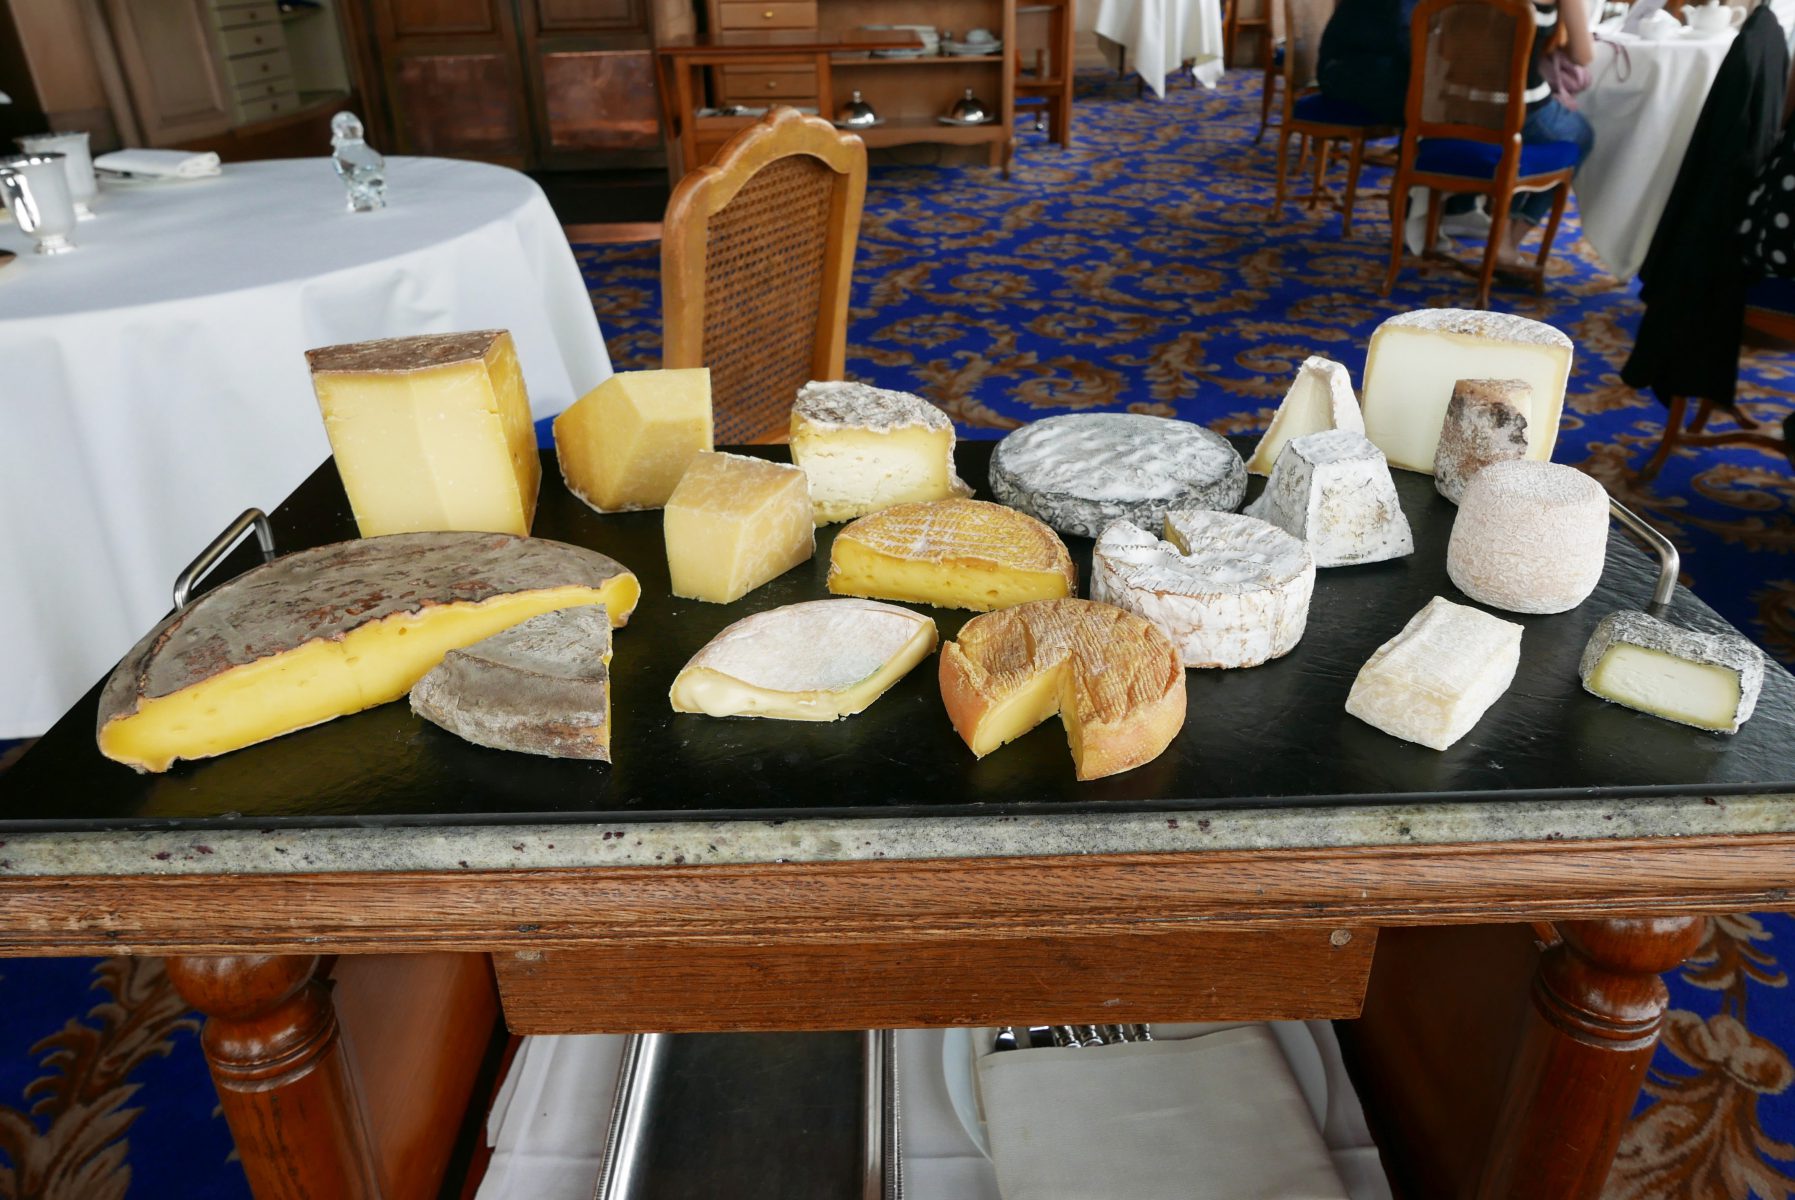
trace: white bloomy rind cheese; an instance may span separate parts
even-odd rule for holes
[[[982,757],[1058,713],[1066,729],[1078,780],[1091,780],[1127,770],[1155,759],[1180,732],[1186,712],[1185,673],[1177,651],[1158,627],[1137,615],[1097,602],[1070,598],[1027,603],[980,616],[964,624],[956,641],[943,646],[938,672],[942,697],[951,723],[976,756]]]
[[[695,455],[713,449],[713,412],[708,368],[688,368],[616,373],[556,417],[553,430],[558,462],[569,490],[598,512],[628,511],[663,507]]]
[[[312,349],[305,354],[336,464],[362,537],[425,531],[485,531],[524,535],[529,532],[538,496],[540,465],[528,396],[510,335],[502,329],[387,339]]]
[[[1513,379],[1525,382],[1532,390],[1527,414],[1528,458],[1549,461],[1555,445],[1573,356],[1571,339],[1552,326],[1510,314],[1454,309],[1426,309],[1402,314],[1382,322],[1371,338],[1361,396],[1365,434],[1384,451],[1391,465],[1425,473],[1433,471],[1437,442],[1455,383],[1463,379]]]
[[[861,712],[933,651],[938,641],[934,620],[901,607],[862,599],[839,598],[793,604],[750,616],[725,628],[686,664],[671,687],[670,700],[674,711],[718,716],[744,716],[811,721],[829,721]]]
[[[1704,633],[1681,629],[1645,613],[1625,611],[1604,616],[1587,644],[1580,663],[1582,686],[1598,697],[1668,720],[1723,734],[1734,734],[1755,710],[1764,675],[1764,656],[1750,641],[1739,635]]]
[[[1446,566],[1452,582],[1470,598],[1491,606],[1518,613],[1547,614],[1574,609],[1591,594],[1603,573],[1608,534],[1609,500],[1601,485],[1584,473],[1562,464],[1517,460],[1490,464],[1471,478],[1462,496],[1449,541]]]
[[[1359,404],[1353,392],[1349,373],[1343,365],[1320,356],[1311,356],[1302,363],[1270,426],[1247,461],[1246,468],[1249,473],[1268,476],[1284,445],[1293,438],[1331,429],[1342,429],[1363,433],[1364,426]]]
[[[952,423],[943,412],[918,396],[853,382],[810,382],[801,389],[790,416],[791,458],[808,476],[817,525],[849,520],[897,504],[971,495],[971,489],[954,473],[953,454],[955,439]]]
[[[1261,495],[1243,511],[1246,515],[1262,519],[1307,542],[1318,568],[1370,563],[1406,556],[1414,551],[1413,538],[1383,454],[1363,435],[1343,429],[1301,436],[1286,444]]]
[[[97,736],[102,754],[143,771],[165,771],[175,760],[210,757],[399,698],[447,654],[545,612],[581,605],[601,604],[613,625],[626,623],[641,593],[638,579],[617,562],[596,552],[544,539],[497,534],[444,532],[395,535],[323,546],[290,554],[236,576],[164,620],[123,658],[100,695]]]
[[[1238,514],[1194,510],[1167,514],[1164,541],[1126,521],[1114,523],[1099,538],[1093,552],[1091,598],[1139,614],[1163,630],[1178,649],[1185,667],[1224,668],[1250,667],[1290,652],[1304,632],[1317,570],[1304,542],[1264,521]]]
[[[1034,600],[1076,595],[1076,568],[1064,544],[1050,528],[1027,514],[994,503],[962,498],[937,501],[897,505],[858,519],[841,530],[833,541],[827,587],[833,593],[987,611]]]
[[[564,758],[610,761],[611,718],[608,669],[612,651],[610,622],[603,605],[586,605],[538,615],[461,649],[452,650],[410,689],[410,706],[416,714],[472,743],[494,749]]]
[[[1394,637],[1378,648],[1359,671],[1346,703],[1346,712],[1393,736],[1443,752],[1465,735],[1510,685],[1518,665],[1522,626],[1436,596]]]
[[[665,506],[663,520],[672,592],[678,596],[716,603],[729,603],[814,556],[815,537],[806,478],[798,468],[753,457],[717,452],[697,453]]]
[[[1466,380],[1456,382],[1436,448],[1434,471],[1436,491],[1454,503],[1460,502],[1465,484],[1480,470],[1494,462],[1526,458],[1528,449],[1526,411],[1530,406],[1531,386],[1521,380]]]
[[[1246,470],[1240,456],[1225,439],[1202,426],[1161,417],[1122,413],[1056,415],[1022,427],[1005,436],[993,453],[990,468],[991,489],[999,501],[1034,516],[1061,533],[1094,538],[1116,520],[1125,519],[1145,528],[1159,528],[1169,510],[1197,508],[1234,511],[1245,494]]]

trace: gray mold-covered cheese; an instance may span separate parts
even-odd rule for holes
[[[1532,386],[1523,380],[1466,379],[1456,382],[1445,416],[1435,455],[1434,472],[1436,490],[1455,504],[1460,501],[1466,482],[1481,469],[1497,461],[1526,458],[1528,448],[1527,419],[1525,414],[1531,404]]]
[[[1668,720],[1723,734],[1734,734],[1755,710],[1764,675],[1764,655],[1747,638],[1734,634],[1715,634],[1682,629],[1643,612],[1623,611],[1605,615],[1587,643],[1580,662],[1580,678],[1586,690],[1603,699]]]
[[[608,664],[611,654],[611,627],[604,605],[586,605],[544,613],[445,656],[444,660],[416,683],[410,693],[410,706],[418,715],[472,743],[490,748],[564,758],[610,760],[610,710]]]
[[[1318,568],[1371,563],[1406,556],[1414,551],[1412,532],[1404,514],[1384,454],[1362,434],[1346,430],[1333,430],[1291,439],[1280,453],[1263,493],[1243,512],[1271,523],[1307,542]]]
[[[1126,519],[1144,528],[1159,529],[1168,511],[1190,509],[1235,510],[1245,495],[1246,471],[1240,455],[1223,437],[1193,423],[1140,414],[1098,413],[1054,416],[1015,430],[999,443],[990,462],[991,488],[998,501],[1034,516],[1063,534],[1095,538],[1113,521]]]

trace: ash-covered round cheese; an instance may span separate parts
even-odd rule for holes
[[[1223,437],[1190,422],[1139,414],[1097,413],[1053,416],[1015,430],[999,443],[990,462],[990,483],[997,500],[1036,517],[1063,534],[1095,538],[1114,521],[1125,519],[1147,528],[1159,528],[1168,511],[1186,509],[1235,510],[1245,495],[1246,471],[1241,457]]]
[[[1304,632],[1316,575],[1315,561],[1303,541],[1267,522],[1243,515],[1205,510],[1188,510],[1167,514],[1164,540],[1125,520],[1104,530],[1093,551],[1091,598],[1140,614],[1161,628],[1178,649],[1185,667],[1248,668],[1290,652]]]
[[[1610,502],[1602,486],[1586,474],[1565,465],[1531,460],[1495,462],[1481,469],[1466,483],[1449,541],[1447,563],[1450,580],[1470,598],[1491,606],[1519,613],[1545,614],[1567,611],[1582,603],[1592,593],[1604,570]]]

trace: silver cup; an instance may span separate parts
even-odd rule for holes
[[[69,238],[77,221],[62,154],[19,154],[0,159],[0,191],[6,195],[12,216],[21,229],[36,241],[36,253],[48,255],[63,253],[76,248]]]
[[[98,191],[87,131],[20,136],[15,139],[21,150],[29,154],[58,153],[64,155],[64,167],[68,177],[71,194],[78,219],[87,220],[94,218],[92,207]]]

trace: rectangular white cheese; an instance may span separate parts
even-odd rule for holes
[[[1436,596],[1393,637],[1375,651],[1358,673],[1346,703],[1346,712],[1396,737],[1443,751],[1465,735],[1510,685],[1518,665],[1522,627],[1477,609]]]

